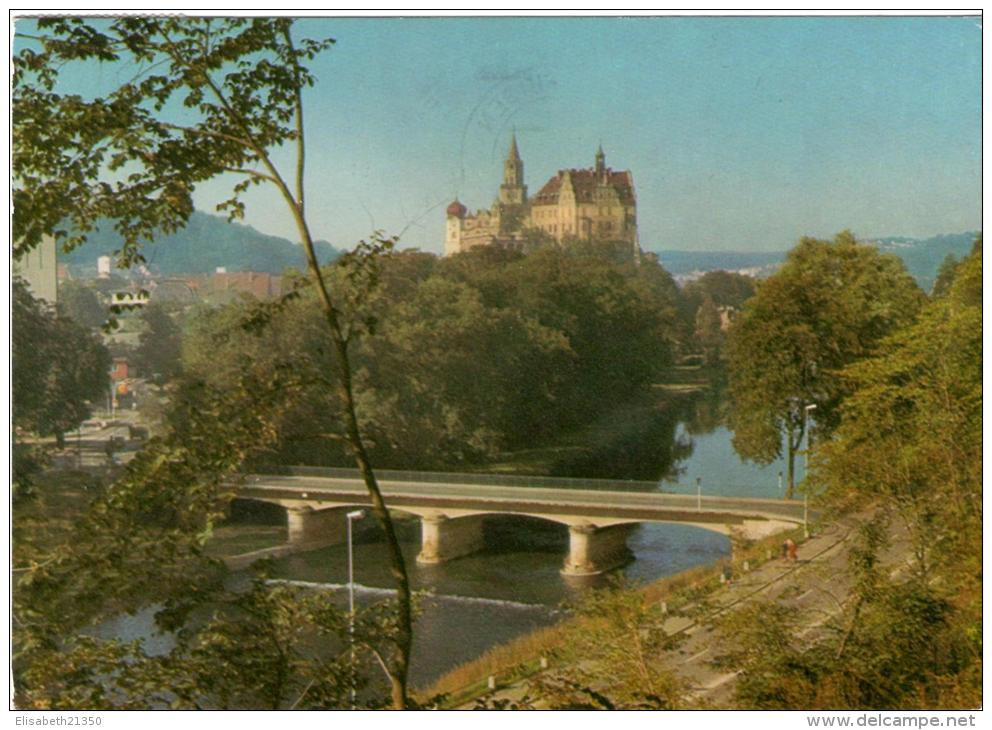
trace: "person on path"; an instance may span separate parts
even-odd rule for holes
[[[786,555],[788,561],[793,563],[797,561],[798,557],[797,546],[795,542],[790,538],[785,541]]]

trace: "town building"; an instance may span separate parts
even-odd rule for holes
[[[58,282],[58,266],[56,256],[56,243],[54,238],[50,236],[44,236],[38,245],[13,262],[13,274],[25,280],[33,296],[37,299],[45,300],[51,305],[57,304]]]
[[[497,245],[519,247],[536,238],[546,238],[560,243],[569,240],[601,240],[627,243],[636,256],[638,246],[635,191],[631,171],[615,171],[607,166],[601,145],[595,156],[594,166],[590,168],[558,170],[532,198],[528,197],[524,177],[524,166],[514,133],[503,169],[503,182],[491,207],[471,213],[457,198],[446,209],[445,256],[482,246]]]

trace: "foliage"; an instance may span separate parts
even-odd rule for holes
[[[216,522],[225,516],[234,489],[233,472],[256,450],[271,442],[284,383],[277,379],[261,382],[246,375],[238,388],[219,393],[203,386],[178,393],[170,432],[154,439],[127,465],[124,475],[97,498],[62,541],[21,568],[13,596],[17,628],[14,638],[15,699],[20,707],[68,709],[231,707],[327,708],[347,706],[353,669],[342,648],[347,631],[342,614],[322,595],[267,582],[261,574],[246,588],[232,583],[222,565],[203,552]],[[149,655],[139,643],[99,640],[85,634],[87,627],[110,618],[152,609],[157,629],[172,637],[176,646],[164,655]],[[384,653],[395,641],[395,606],[385,603],[362,612],[356,622],[360,645]],[[355,671],[361,683],[370,674],[371,655],[366,648]],[[375,706],[383,702],[373,687],[362,695]],[[315,655],[311,650],[315,638],[327,650]]]
[[[718,665],[741,672],[736,687],[736,705],[742,709],[927,709],[960,707],[962,676],[974,661],[968,633],[953,620],[951,604],[926,582],[913,578],[901,582],[890,577],[879,563],[879,552],[884,546],[884,525],[873,521],[864,525],[857,547],[852,551],[849,571],[854,583],[852,599],[817,629],[810,629],[806,616],[792,607],[774,603],[753,603],[725,617],[720,628],[725,651],[718,659]],[[980,704],[980,685],[975,687],[965,704]]]
[[[982,577],[982,408],[982,254],[980,246],[959,264],[946,294],[929,302],[916,323],[884,341],[876,356],[843,371],[854,393],[843,405],[841,422],[834,439],[817,454],[816,475],[831,502],[842,509],[874,504],[896,515],[909,532],[914,550],[913,572],[953,608],[948,620],[972,636],[971,663],[960,675],[981,673]],[[967,693],[969,684],[965,681],[960,689]]]
[[[13,421],[15,428],[43,436],[55,436],[61,446],[65,434],[82,423],[91,413],[90,402],[100,399],[106,391],[110,360],[109,353],[98,338],[86,328],[70,319],[56,315],[43,303],[33,298],[23,281],[16,278],[12,284],[12,373]]]
[[[555,416],[560,424],[582,423],[607,404],[628,398],[659,375],[672,359],[677,330],[675,325],[677,289],[669,274],[652,258],[646,258],[638,265],[631,261],[615,261],[611,246],[598,247],[594,241],[578,246],[542,249],[502,265],[491,265],[484,256],[471,251],[440,262],[438,273],[468,283],[478,289],[486,306],[512,308],[535,320],[541,325],[563,333],[575,357],[560,374],[564,384]]]
[[[153,302],[144,307],[141,313],[141,319],[144,325],[144,329],[139,336],[139,343],[134,354],[135,365],[143,377],[162,383],[169,381],[176,377],[181,370],[180,350],[181,344],[181,332],[167,308],[160,304]]]
[[[732,645],[721,661],[742,672],[737,691],[740,706],[759,709],[929,709],[982,705],[982,253],[980,245],[956,267],[944,293],[929,301],[916,320],[880,342],[870,356],[839,371],[847,395],[839,408],[839,427],[816,449],[813,475],[831,508],[863,511],[877,515],[863,526],[850,558],[851,599],[816,632],[803,625],[803,617],[780,605],[754,606],[727,619],[723,638]],[[906,570],[890,573],[881,560],[887,534],[907,533],[913,556]]]
[[[683,338],[690,349],[697,349],[702,352],[706,364],[715,365],[720,363],[726,335],[721,326],[721,309],[734,315],[755,292],[755,281],[752,277],[728,271],[718,270],[707,272],[684,286],[678,301],[679,317],[683,332]]]
[[[247,171],[265,160],[265,150],[296,138],[294,114],[297,90],[314,82],[302,64],[330,46],[333,40],[286,42],[292,19],[198,18],[131,16],[96,23],[80,18],[41,18],[36,23],[40,34],[34,42],[25,42],[15,57],[13,91],[13,153],[14,203],[13,238],[17,255],[36,246],[43,232],[51,231],[67,251],[81,244],[97,222],[109,218],[123,241],[118,258],[124,267],[143,258],[137,245],[159,231],[172,232],[183,226],[192,212],[191,193],[196,185],[226,171]],[[64,65],[84,61],[111,64],[132,64],[145,71],[93,100],[62,92],[58,79]],[[236,185],[236,194],[263,180],[266,173],[248,174],[247,183]],[[242,208],[235,196],[225,206],[237,217]],[[105,170],[116,175],[107,180]]]
[[[364,409],[376,444],[389,444],[392,458],[404,464],[423,466],[442,460],[452,462],[468,460],[477,455],[491,455],[510,440],[524,437],[544,428],[544,407],[561,383],[560,368],[566,365],[571,354],[564,336],[513,310],[485,308],[478,292],[465,285],[434,277],[423,282],[412,299],[394,307],[379,339],[369,344],[367,379],[374,389],[368,395]]]
[[[949,253],[940,264],[931,292],[931,296],[935,298],[946,295],[955,277],[955,273],[958,265],[958,260],[954,255]]]
[[[842,408],[843,420],[834,440],[818,456],[818,475],[837,502],[855,504],[880,501],[902,514],[916,534],[921,569],[927,569],[935,558],[946,566],[969,566],[965,571],[977,568],[969,553],[981,532],[982,456],[982,255],[980,250],[962,261],[948,294],[929,303],[916,323],[885,341],[876,356],[843,372],[854,392]],[[884,460],[870,455],[885,454]]]
[[[59,285],[58,300],[58,309],[60,314],[76,322],[85,328],[92,329],[102,326],[108,318],[108,312],[93,289],[85,285],[72,280],[63,282]]]
[[[734,272],[718,270],[705,272],[701,277],[690,282],[685,286],[684,295],[691,305],[699,306],[707,298],[711,299],[717,306],[730,307],[740,309],[749,298],[754,295],[756,282],[752,277]]]
[[[203,596],[198,619],[170,635],[173,645],[166,653],[149,653],[140,643],[75,636],[65,646],[41,650],[23,671],[15,700],[21,708],[48,709],[326,709],[349,707],[352,685],[361,692],[363,707],[382,707],[384,697],[369,685],[369,656],[351,663],[347,614],[328,603],[325,596],[301,588],[270,582],[260,570],[246,589]],[[356,632],[362,643],[380,643],[384,634],[380,606],[356,615]]]
[[[349,272],[347,258],[325,271],[340,297],[339,310],[350,313],[345,328],[360,333],[375,329],[376,338],[359,338],[355,350],[355,388],[362,428],[377,462],[397,467],[424,468],[472,462],[559,432],[564,426],[587,424],[639,393],[659,375],[672,356],[674,283],[656,263],[619,264],[593,253],[547,249],[528,256],[486,250],[440,260],[419,252],[392,253],[377,259],[376,288],[360,302],[348,300],[359,275]],[[222,388],[234,382],[244,365],[258,374],[294,370],[298,389],[289,393],[275,461],[339,465],[346,456],[345,446],[333,435],[340,432],[338,394],[326,384],[337,365],[321,335],[322,315],[313,288],[306,288],[294,299],[275,304],[245,302],[191,314],[183,340],[183,365],[188,374]]]
[[[407,678],[412,637],[412,598],[405,563],[360,430],[355,402],[350,348],[363,332],[349,326],[322,273],[305,211],[305,147],[303,93],[316,82],[306,65],[335,41],[293,38],[291,18],[238,18],[130,16],[103,21],[78,18],[43,18],[35,21],[39,34],[27,40],[15,56],[13,86],[13,237],[15,258],[34,248],[45,234],[53,236],[66,252],[82,244],[99,221],[111,220],[122,242],[117,265],[124,267],[144,260],[140,246],[158,234],[176,232],[192,215],[192,192],[198,184],[225,174],[234,175],[233,195],[217,207],[234,219],[244,216],[243,195],[255,185],[271,185],[292,216],[303,245],[309,273],[323,311],[324,335],[335,361],[336,382],[328,384],[340,401],[341,432],[369,491],[373,513],[386,533],[391,566],[398,592],[399,629],[389,663],[394,708],[407,707]],[[81,62],[118,68],[129,64],[140,69],[138,74],[93,99],[63,92],[59,82],[63,68]],[[367,258],[376,256],[380,248],[362,244],[348,264],[360,280]],[[284,175],[271,154],[283,145],[291,149],[292,175]]]
[[[684,687],[675,674],[664,664],[663,653],[675,647],[677,641],[662,628],[665,617],[657,605],[647,605],[642,594],[621,583],[607,589],[592,591],[577,607],[577,614],[584,620],[571,624],[554,656],[555,662],[565,668],[543,674],[532,684],[531,692],[542,702],[555,709],[674,709],[680,706]]]
[[[725,341],[720,310],[711,298],[705,297],[696,312],[694,333],[696,342],[701,350],[704,363],[711,366],[720,362],[722,349]]]
[[[782,453],[784,438],[789,472],[789,495],[794,485],[794,458],[806,430],[806,404],[816,404],[817,436],[825,437],[837,425],[839,405],[845,393],[844,380],[837,374],[841,367],[871,355],[882,338],[912,321],[924,298],[897,258],[879,254],[873,247],[859,244],[850,233],[843,232],[831,242],[805,238],[790,253],[782,270],[760,284],[731,330],[727,347],[731,396],[734,403],[734,446],[743,458],[769,464]]]

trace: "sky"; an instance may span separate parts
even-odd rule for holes
[[[610,167],[632,171],[637,194],[640,243],[646,250],[783,250],[805,235],[828,237],[846,228],[865,238],[890,235],[927,236],[981,228],[981,26],[977,17],[637,18],[394,18],[300,19],[293,33],[298,37],[334,37],[338,43],[312,64],[318,82],[305,96],[308,155],[308,211],[314,236],[348,248],[375,229],[401,235],[402,246],[440,253],[443,247],[445,206],[456,196],[472,210],[490,206],[497,193],[511,132],[515,129],[530,194],[560,169],[590,167],[600,143]],[[263,232],[298,240],[292,220],[272,190],[249,193],[246,222]],[[114,83],[122,70],[94,67],[66,78],[84,90]],[[205,185],[194,196],[198,209],[209,211],[227,196],[230,180]]]

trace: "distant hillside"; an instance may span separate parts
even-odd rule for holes
[[[875,243],[881,251],[898,255],[904,262],[907,269],[925,291],[929,292],[933,286],[938,268],[947,255],[951,254],[960,259],[968,254],[978,234],[977,232],[965,232],[967,233],[941,235],[921,240],[905,237],[889,237],[877,239]]]
[[[266,235],[246,225],[228,222],[225,218],[197,211],[193,213],[186,227],[174,234],[164,235],[143,247],[143,253],[152,272],[168,275],[183,273],[209,273],[220,267],[226,267],[228,271],[253,271],[280,274],[288,267],[302,269],[305,265],[304,253],[301,246],[281,237]],[[101,230],[92,234],[86,244],[68,254],[58,254],[61,261],[82,272],[95,273],[97,257],[111,255],[122,246],[122,241],[110,225],[104,225]],[[327,263],[342,253],[324,240],[316,243],[320,263]]]
[[[957,234],[947,234],[924,239],[904,237],[885,237],[872,241],[880,250],[897,255],[902,259],[908,271],[925,291],[931,290],[939,265],[949,253],[960,259],[968,254],[977,235],[976,231]],[[666,250],[657,252],[662,265],[678,279],[690,279],[707,271],[720,270],[751,272],[756,271],[761,275],[769,275],[785,258],[787,252],[687,251]]]
[[[743,269],[762,268],[778,264],[786,257],[784,252],[699,251],[664,250],[657,253],[663,267],[676,277],[716,270],[734,271]]]

